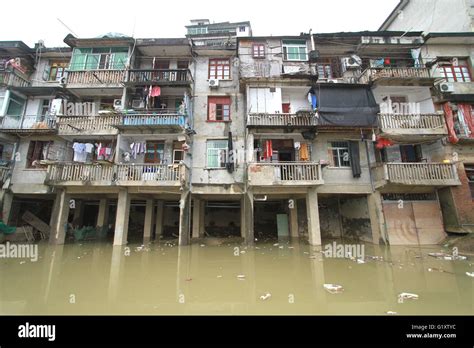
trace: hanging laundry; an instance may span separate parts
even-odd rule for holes
[[[450,143],[454,144],[458,143],[459,140],[454,129],[454,118],[452,110],[450,105],[448,101],[447,103],[444,103],[443,107],[445,114],[445,118],[448,130],[448,139]]]
[[[308,100],[312,107],[312,109],[313,111],[317,109],[318,103],[315,90],[313,89],[315,88],[311,88],[308,93]]]
[[[92,153],[92,151],[94,147],[94,145],[90,143],[86,143],[85,146],[85,151],[88,153]]]
[[[301,161],[309,161],[309,152],[307,143],[302,143],[300,146],[299,152],[299,156]]]
[[[150,95],[152,97],[157,97],[161,95],[161,87],[157,86],[155,86],[151,88]]]
[[[85,150],[86,149],[85,144],[76,142],[72,144],[74,145],[73,146],[74,154],[73,161],[78,162],[82,162],[82,163],[86,162],[87,156],[87,154]]]
[[[265,148],[264,153],[263,155],[264,159],[272,158],[273,153],[272,140],[266,140],[265,144]]]
[[[467,127],[469,131],[468,133],[470,138],[474,138],[474,122],[471,105],[467,104],[457,104],[458,108],[461,112],[464,120],[464,122]],[[459,115],[459,111],[458,112]]]

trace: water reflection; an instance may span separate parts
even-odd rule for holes
[[[168,242],[142,246],[115,247],[105,244],[88,243],[60,246],[40,245],[38,262],[18,259],[0,259],[0,313],[5,314],[373,314],[385,315],[388,310],[401,314],[473,314],[473,280],[464,273],[474,271],[472,256],[463,261],[450,261],[438,260],[428,256],[429,252],[441,251],[442,247],[384,247],[365,245],[365,256],[378,256],[378,259],[366,258],[366,263],[359,263],[355,260],[324,257],[321,247],[310,247],[304,243],[292,242],[256,244],[253,248],[225,242],[219,245],[194,245],[180,248]],[[343,293],[331,294],[322,287],[326,283],[343,285]],[[397,295],[402,292],[417,293],[420,299],[398,302]],[[264,299],[259,298],[268,293],[272,296]]]

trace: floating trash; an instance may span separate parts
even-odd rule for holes
[[[203,244],[201,244],[200,247],[205,247],[205,245]]]
[[[262,300],[266,300],[270,298],[271,296],[271,294],[270,293],[266,293],[265,295],[260,296],[261,301]]]
[[[323,285],[326,290],[332,294],[342,293],[344,290],[344,289],[341,285],[333,284],[325,284]]]
[[[431,272],[437,272],[444,273],[455,274],[452,272],[446,271],[442,269],[434,268],[428,268],[428,271]]]
[[[387,311],[386,314],[393,315],[399,314],[397,312],[391,311]]]
[[[466,272],[466,275],[470,277],[473,277],[474,279],[474,272],[468,273],[470,272]]]
[[[21,261],[20,264],[25,264],[27,262],[25,261]]]
[[[192,281],[192,278],[188,278],[186,279],[184,280],[186,281]]]
[[[365,264],[365,261],[361,259],[357,259],[356,262],[359,264]]]
[[[279,246],[279,243],[275,243],[275,244],[272,245],[274,246]]]
[[[416,300],[420,297],[416,294],[408,293],[403,292],[398,295],[398,299],[404,300],[409,299]]]
[[[236,277],[240,280],[245,280],[246,276],[244,275],[239,275]]]
[[[434,257],[438,259],[445,260],[466,260],[467,258],[466,256],[462,255],[455,255],[443,253],[428,253],[429,256]]]
[[[247,252],[243,250],[239,252],[242,254],[245,254]]]
[[[223,276],[222,275],[218,275],[217,278],[222,278]]]

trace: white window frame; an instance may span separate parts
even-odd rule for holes
[[[225,156],[227,157],[228,152],[228,148],[227,139],[210,139],[212,140],[207,140],[206,145],[206,168],[213,169],[225,169],[225,161],[223,165],[221,165],[220,157],[221,155],[221,151],[225,151]],[[217,152],[218,164],[218,166],[210,166],[209,161],[209,156],[211,152]],[[209,143],[212,142],[218,142],[216,141],[222,142],[220,141],[225,142],[225,147],[223,147],[209,148]],[[212,155],[215,156],[217,155]]]
[[[303,41],[301,44],[291,44],[283,42],[286,40],[283,40],[282,43],[283,57],[285,61],[307,61],[308,59],[308,50],[306,42],[303,45]],[[291,48],[298,48],[298,57],[300,58],[294,59],[290,59],[288,49]],[[301,54],[300,49],[304,47],[304,55],[305,55],[304,59],[301,59]]]
[[[330,141],[329,144],[329,149],[331,152],[331,157],[330,161],[332,162],[332,167],[339,168],[350,168],[351,166],[350,157],[349,155],[348,161],[344,161],[343,156],[344,158],[344,153],[350,154],[349,146],[349,142],[345,141]],[[335,143],[344,143],[348,145],[346,146],[334,146]],[[337,163],[335,163],[334,158],[334,151],[338,152],[337,153]],[[343,162],[347,162],[349,164],[343,164]]]

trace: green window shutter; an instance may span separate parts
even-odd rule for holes
[[[48,81],[49,79],[50,74],[51,70],[51,66],[50,65],[46,65],[44,70],[43,73],[42,79],[45,81]]]
[[[125,69],[126,61],[127,63],[128,53],[126,52],[117,52],[119,53],[114,53],[114,59],[112,69]]]
[[[98,69],[100,55],[96,54],[88,54],[86,58],[85,65],[85,70],[94,70]]]

